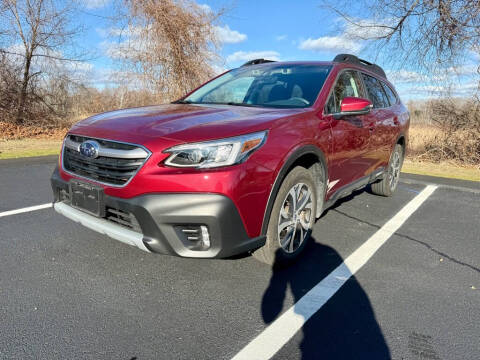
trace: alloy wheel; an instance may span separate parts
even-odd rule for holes
[[[394,190],[398,182],[400,174],[401,162],[401,157],[399,153],[399,151],[395,151],[392,155],[392,157],[389,170],[389,183],[390,189]]]
[[[278,240],[282,249],[288,253],[293,253],[300,247],[307,237],[311,229],[313,212],[312,205],[312,190],[307,184],[299,183],[293,186],[289,191],[282,205],[279,216],[278,225]]]

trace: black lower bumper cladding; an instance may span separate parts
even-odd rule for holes
[[[104,195],[105,206],[127,213],[133,214],[140,227],[145,247],[151,251],[157,253],[187,257],[212,258],[223,258],[247,252],[265,244],[265,237],[251,238],[247,235],[243,222],[234,203],[227,197],[219,194],[201,193],[153,193],[125,199]],[[179,232],[178,228],[184,226],[190,227],[204,225],[208,228],[210,247],[200,249]],[[51,181],[55,202],[66,201],[62,194],[68,194],[70,190],[69,183],[62,179],[57,168],[52,175]]]

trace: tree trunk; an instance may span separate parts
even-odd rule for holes
[[[30,75],[30,69],[32,57],[31,54],[26,54],[26,58],[24,70],[21,90],[19,94],[18,101],[18,108],[16,122],[17,124],[21,124],[24,122],[25,108],[27,97],[27,92]]]

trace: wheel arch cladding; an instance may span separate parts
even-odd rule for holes
[[[281,168],[278,172],[269,197],[268,200],[262,224],[261,235],[265,235],[267,231],[269,218],[279,189],[287,174],[296,166],[301,166],[311,171],[315,182],[317,194],[317,202],[316,217],[320,216],[323,209],[323,202],[325,195],[326,185],[325,183],[328,178],[328,173],[326,159],[324,153],[317,146],[311,145],[304,145],[293,152],[283,164]]]
[[[397,138],[397,140],[394,146],[398,144],[402,146],[403,152],[404,157],[406,153],[406,138],[404,134],[402,132]]]
[[[405,149],[407,145],[405,140],[405,136],[404,134],[400,134],[397,139],[397,143],[396,144],[402,145],[403,151],[404,155],[405,153]]]

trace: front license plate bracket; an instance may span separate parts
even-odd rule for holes
[[[104,192],[103,188],[84,182],[72,180],[69,184],[70,190],[71,205],[76,208],[91,214],[98,217],[105,217],[105,209]]]

